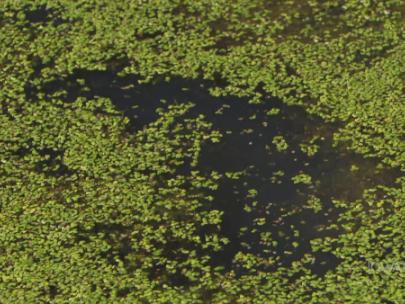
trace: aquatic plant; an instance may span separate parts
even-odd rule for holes
[[[0,7],[0,303],[353,303],[404,303],[404,272],[399,268],[388,272],[372,265],[398,265],[403,261],[405,182],[404,102],[405,48],[404,1],[307,0],[124,1],[88,0],[3,0]],[[194,82],[198,79],[198,87],[210,93],[202,96]],[[185,91],[171,90],[180,82]]]

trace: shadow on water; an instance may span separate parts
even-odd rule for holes
[[[287,106],[276,99],[270,97],[261,104],[249,104],[247,99],[232,97],[214,97],[209,94],[210,83],[196,80],[174,79],[169,82],[159,81],[153,84],[137,84],[137,77],[129,76],[122,78],[111,72],[79,71],[73,77],[49,85],[46,91],[51,92],[62,86],[67,87],[66,102],[73,101],[79,96],[91,98],[98,96],[110,98],[117,108],[131,119],[134,130],[139,129],[157,118],[156,109],[175,103],[193,102],[195,106],[190,114],[202,114],[213,124],[213,128],[221,131],[223,138],[219,144],[206,145],[201,154],[199,168],[202,172],[218,171],[223,175],[218,188],[214,193],[213,207],[223,211],[222,232],[231,242],[212,257],[214,264],[241,273],[245,271],[243,265],[237,261],[238,253],[252,253],[262,259],[256,268],[270,271],[280,266],[285,266],[311,252],[310,239],[326,236],[335,236],[340,232],[336,229],[325,229],[336,222],[340,210],[335,207],[333,200],[353,201],[360,198],[364,190],[378,184],[393,183],[395,175],[392,171],[378,167],[376,160],[366,159],[348,151],[343,147],[332,147],[333,130],[337,127],[325,123],[318,118],[307,114],[302,108]],[[312,268],[314,273],[321,274],[337,265],[338,261],[332,254],[315,254],[315,262]],[[81,91],[77,79],[82,79],[89,89]]]

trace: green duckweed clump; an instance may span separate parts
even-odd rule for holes
[[[405,1],[309,0],[233,0],[115,1],[105,0],[3,0],[0,9],[0,303],[278,303],[404,303],[405,171]]]

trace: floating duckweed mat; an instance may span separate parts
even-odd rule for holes
[[[0,299],[0,303],[353,303],[403,303],[404,293],[404,147],[405,87],[404,1],[400,0],[374,1],[242,1],[109,1],[105,0],[67,1],[3,1],[0,5]]]

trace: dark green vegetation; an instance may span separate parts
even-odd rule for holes
[[[2,0],[0,10],[0,303],[347,303],[404,303],[405,171],[405,4],[403,0],[305,0],[120,1],[100,0]],[[398,266],[387,269],[370,267],[370,263]]]

